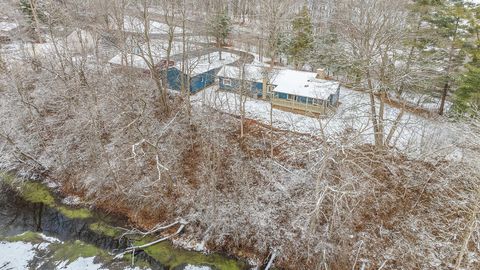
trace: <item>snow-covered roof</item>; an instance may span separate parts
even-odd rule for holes
[[[148,69],[148,66],[145,60],[142,56],[142,51],[146,53],[147,49],[145,46],[142,46],[132,50],[136,53],[127,53],[126,56],[128,65],[137,68],[144,69]],[[164,42],[156,43],[151,43],[151,48],[153,59],[156,64],[167,57],[167,51],[168,43]],[[183,48],[183,42],[172,42],[171,53],[170,52],[171,57],[182,52]],[[109,60],[109,64],[119,65],[123,65],[122,59],[122,55],[121,53]],[[194,45],[190,44],[188,47],[192,47]],[[191,48],[195,50],[195,47]]]
[[[331,94],[335,94],[339,86],[338,82],[319,79],[316,79],[317,73],[285,69],[279,69],[277,74],[273,77],[272,84],[277,86],[272,90],[275,92],[279,92],[299,96],[326,100]]]
[[[261,82],[263,81],[264,67],[253,65],[245,65],[244,69],[245,73],[244,76],[243,74],[245,80],[255,82]],[[242,75],[242,70],[240,67],[234,66],[225,66],[219,71],[218,75],[227,78],[237,79],[241,79]]]
[[[226,52],[222,52],[222,60],[220,60],[220,56],[219,52],[212,52],[209,54],[204,54],[197,57],[192,57],[187,60],[187,71],[193,76],[206,72],[210,70],[220,68],[227,65],[231,64],[239,59],[238,55]],[[181,71],[182,62],[177,62],[176,67]]]
[[[125,16],[124,21],[124,31],[129,32],[140,33],[144,33],[145,29],[145,25],[144,21],[135,17],[129,16]],[[151,20],[149,22],[149,33],[152,34],[168,34],[170,29],[169,25],[155,21]],[[179,27],[175,27],[174,25],[173,30],[174,34],[177,35],[182,34],[183,30]]]
[[[15,29],[19,26],[15,23],[9,22],[0,22],[0,31],[1,31],[7,32]]]
[[[270,84],[277,86],[273,90],[274,92],[278,92],[312,98],[321,99],[327,99],[331,94],[335,94],[340,84],[337,82],[319,79],[316,78],[317,74],[318,73],[293,70],[289,69],[274,69],[271,76],[274,77],[270,80]],[[262,82],[264,75],[265,67],[254,65],[245,65],[245,79],[249,81]],[[219,71],[218,76],[235,79],[241,79],[241,68],[234,66],[225,66]]]

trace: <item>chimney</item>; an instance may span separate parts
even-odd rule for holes
[[[318,68],[317,70],[317,74],[316,78],[319,79],[326,79],[326,74],[324,69],[322,68]]]

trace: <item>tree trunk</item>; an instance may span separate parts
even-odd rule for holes
[[[441,101],[438,113],[439,115],[443,115],[444,113],[444,108],[450,87],[450,75],[452,67],[452,63],[455,49],[455,45],[457,38],[459,22],[460,22],[460,18],[456,17],[455,31],[452,40],[449,53],[446,72],[445,74],[446,78],[446,82],[443,89],[442,94]]]
[[[380,123],[382,119],[379,119],[379,114],[377,114],[375,96],[373,89],[373,85],[372,81],[370,77],[370,73],[371,72],[367,71],[367,78],[369,90],[370,102],[371,118],[373,127],[374,135],[375,146],[378,150],[382,150],[384,145],[383,134],[383,123]],[[383,102],[381,102],[380,107],[380,113],[383,113]]]
[[[443,88],[441,100],[440,106],[438,114],[441,115],[445,114],[444,113],[444,108],[446,101],[446,100],[450,86],[449,83],[449,79],[447,79],[447,81],[444,86]]]

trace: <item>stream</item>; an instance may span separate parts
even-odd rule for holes
[[[206,254],[174,247],[171,242],[165,241],[141,250],[136,251],[133,255],[129,253],[120,258],[114,257],[130,245],[139,245],[154,241],[156,237],[122,236],[125,232],[112,224],[127,224],[125,219],[85,208],[74,207],[63,204],[50,189],[40,182],[26,181],[21,181],[9,174],[0,171],[0,270],[13,270],[34,269],[43,270],[58,269],[81,270],[97,270],[101,269],[118,270],[122,269],[133,270],[149,269],[182,270],[239,270],[250,269],[247,263],[219,254]]]

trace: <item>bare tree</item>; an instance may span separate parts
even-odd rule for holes
[[[371,119],[373,125],[375,144],[379,150],[385,147],[384,113],[386,92],[392,87],[387,79],[387,74],[386,70],[392,61],[391,57],[391,53],[395,51],[401,43],[404,38],[404,29],[406,14],[406,1],[376,0],[364,0],[358,1],[346,0],[340,2],[336,17],[336,26],[345,46],[345,51],[351,59],[353,59],[361,79],[358,86],[368,90],[370,97]],[[376,98],[377,93],[381,98]],[[378,101],[379,107],[376,106]]]

